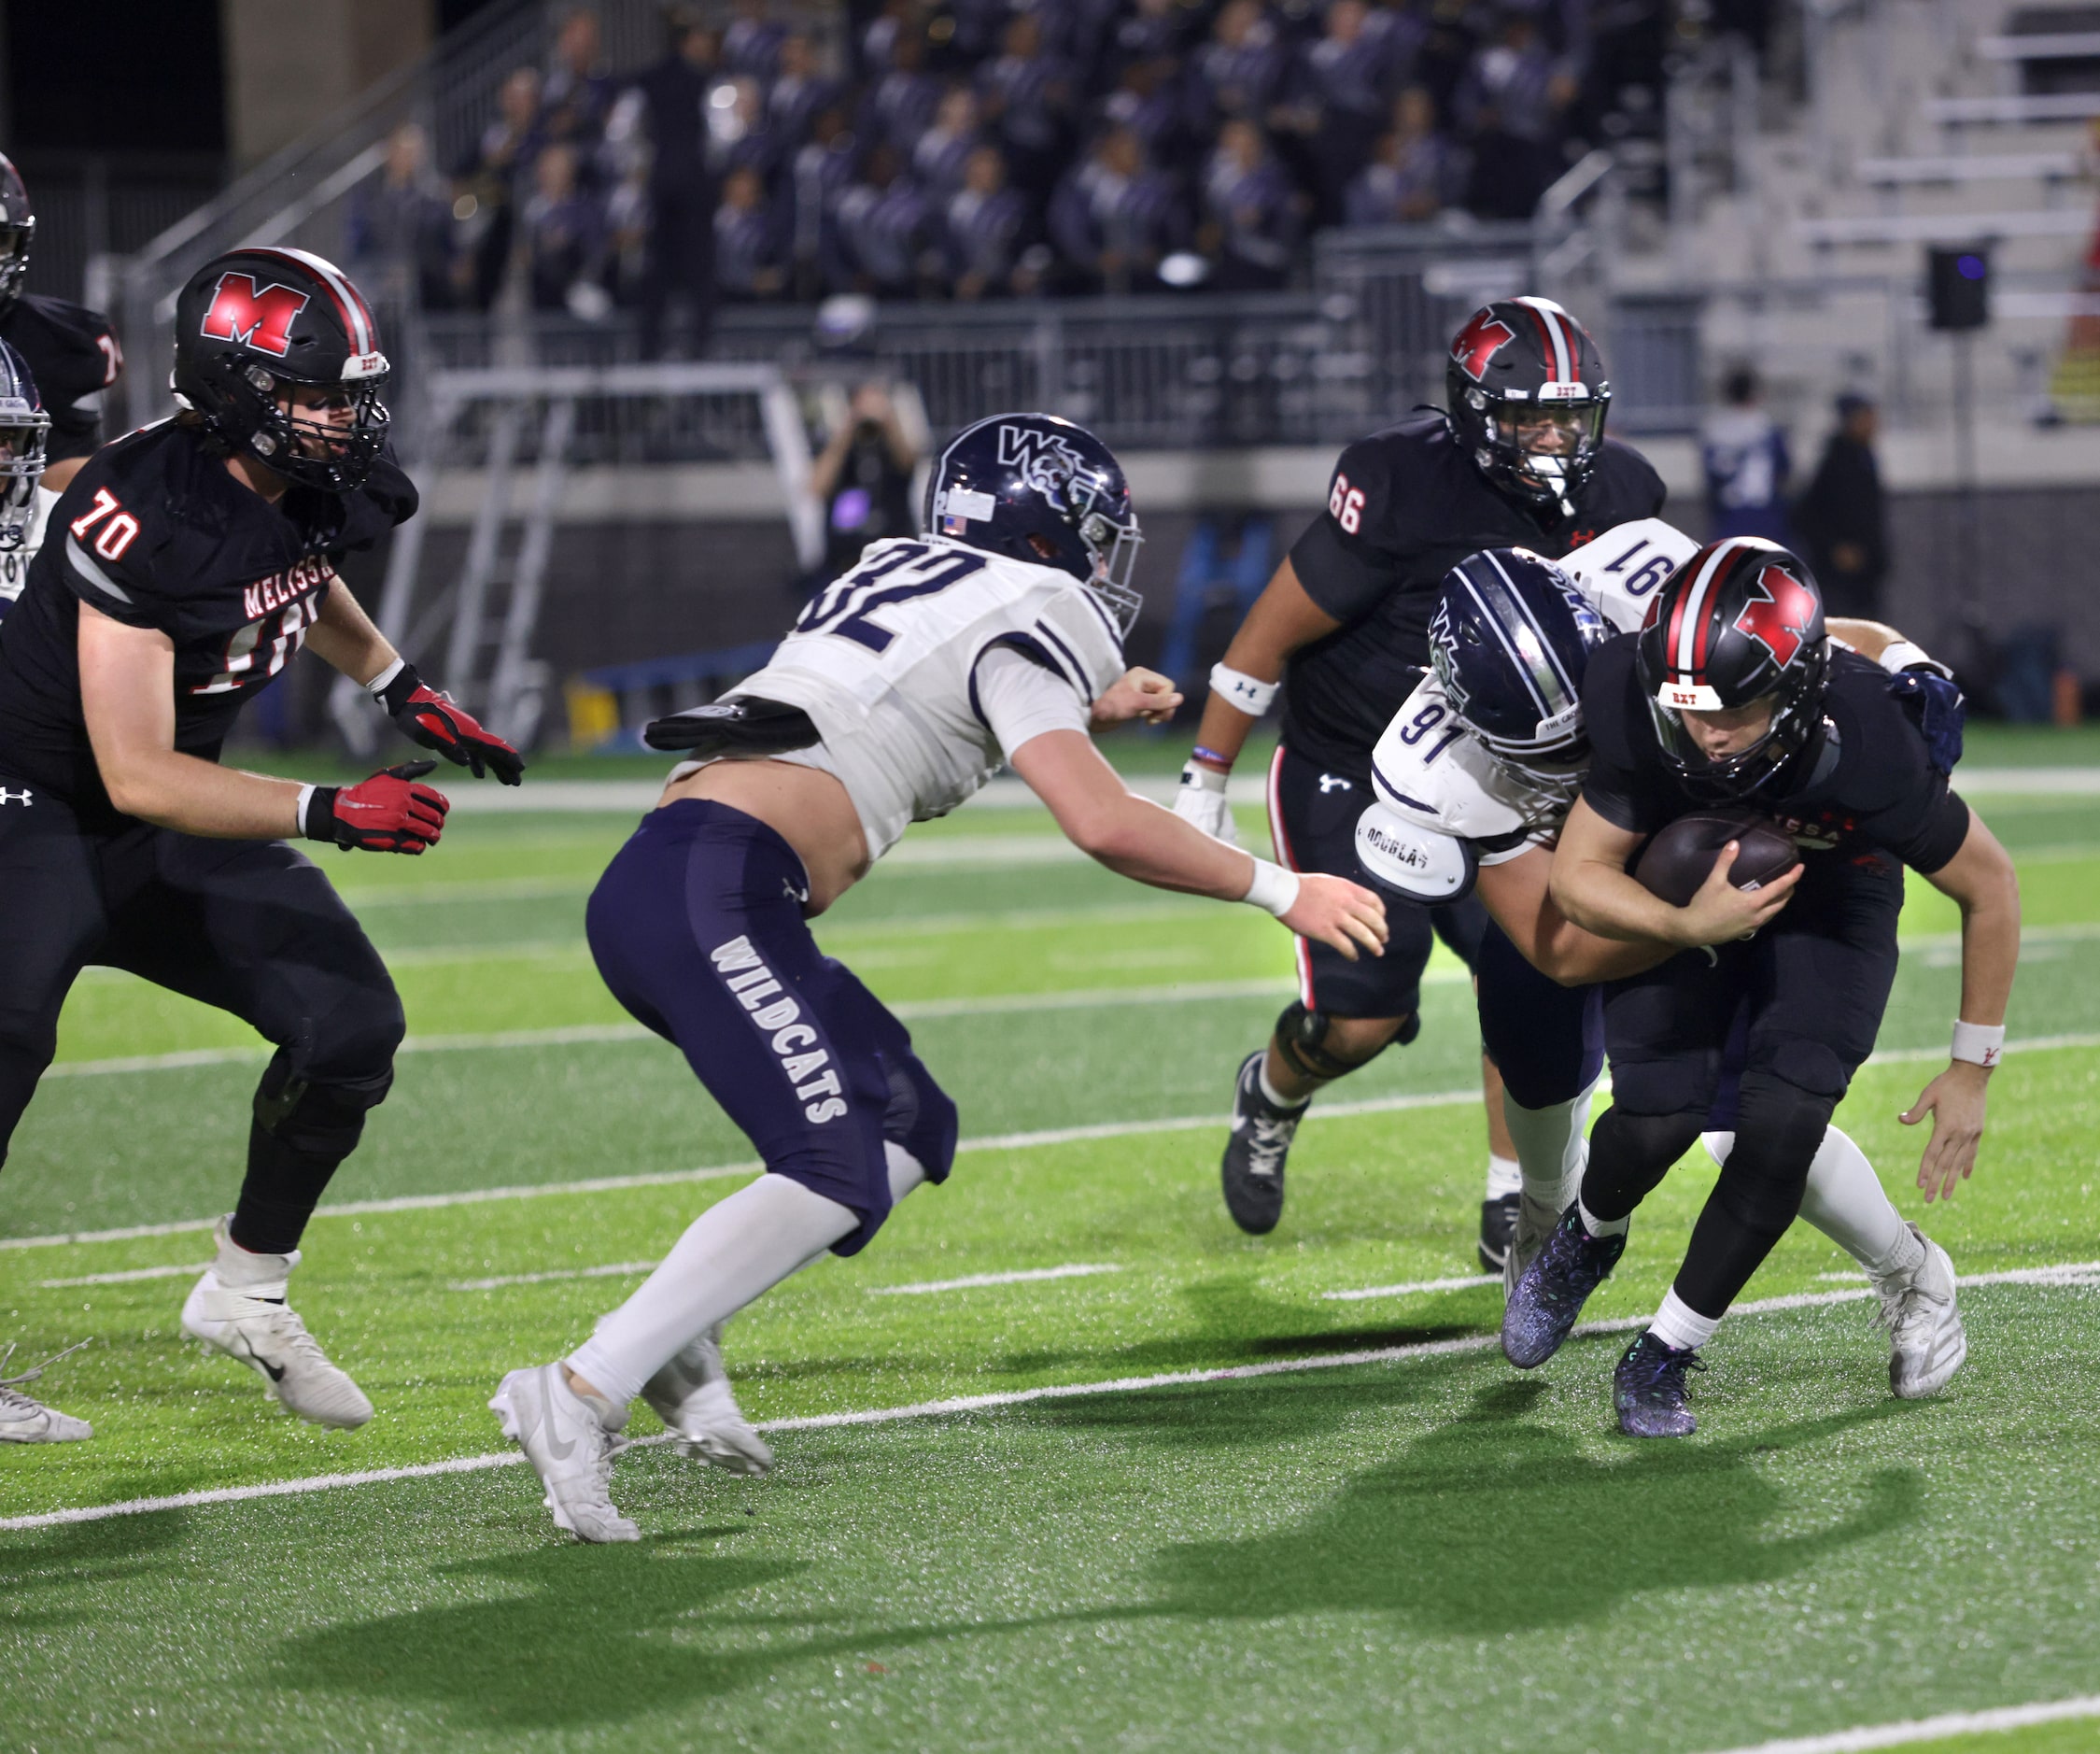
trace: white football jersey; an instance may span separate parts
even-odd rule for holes
[[[1533,845],[1552,845],[1579,788],[1582,772],[1572,770],[1564,785],[1538,785],[1504,766],[1459,722],[1436,676],[1431,672],[1403,703],[1374,750],[1373,769],[1375,792],[1386,808],[1411,828],[1472,842],[1480,863],[1490,866],[1517,856]],[[1622,633],[1640,629],[1656,590],[1700,545],[1662,520],[1652,517],[1614,527],[1557,563],[1612,626]]]
[[[755,697],[802,707],[822,734],[817,749],[785,756],[836,773],[853,801],[874,858],[892,847],[910,822],[947,814],[982,786],[1006,758],[976,700],[976,665],[993,646],[1014,647],[1071,686],[1083,711],[1126,670],[1118,625],[1098,596],[1064,572],[1001,557],[940,537],[889,538],[867,547],[858,566],[814,596],[765,669],[740,684],[726,698]]]
[[[26,582],[29,568],[41,544],[50,510],[57,502],[60,495],[39,486],[35,490],[35,500],[26,530],[24,543],[18,548],[0,552],[0,615],[5,613],[4,605],[20,597]]]

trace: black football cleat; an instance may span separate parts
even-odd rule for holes
[[[1220,1164],[1224,1201],[1235,1224],[1248,1235],[1266,1235],[1277,1225],[1283,1207],[1285,1162],[1296,1130],[1310,1102],[1287,1107],[1271,1104],[1261,1090],[1259,1077],[1266,1048],[1250,1054],[1240,1068],[1235,1089],[1232,1131]]]
[[[1685,1378],[1687,1371],[1706,1369],[1695,1350],[1672,1348],[1660,1340],[1652,1331],[1644,1331],[1621,1357],[1614,1372],[1614,1397],[1621,1429],[1628,1435],[1642,1437],[1671,1437],[1690,1435],[1697,1430],[1697,1422],[1689,1407]]]
[[[1501,1338],[1506,1358],[1519,1368],[1533,1369],[1554,1355],[1574,1326],[1588,1297],[1611,1272],[1626,1247],[1625,1234],[1592,1238],[1583,1224],[1578,1202],[1570,1206],[1539,1254],[1525,1270],[1505,1305]]]
[[[1476,1248],[1481,1269],[1486,1274],[1500,1274],[1504,1271],[1516,1225],[1522,1198],[1521,1194],[1514,1194],[1484,1200],[1481,1209],[1480,1229]]]

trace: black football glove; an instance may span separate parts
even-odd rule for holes
[[[362,850],[418,855],[440,839],[449,804],[442,793],[417,782],[435,769],[435,762],[420,760],[395,765],[348,787],[315,787],[305,806],[301,828],[306,838]]]
[[[374,695],[405,736],[455,763],[469,767],[476,779],[490,771],[504,785],[518,785],[526,764],[516,748],[485,728],[448,696],[424,685],[413,665],[404,663],[396,677]]]
[[[1951,775],[1963,755],[1966,700],[1958,684],[1937,669],[1914,666],[1891,677],[1887,686],[1924,739],[1930,764],[1944,775]]]

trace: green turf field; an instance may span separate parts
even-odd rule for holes
[[[1851,1265],[1813,1234],[1790,1236],[1710,1351],[1696,1439],[1638,1447],[1615,1436],[1605,1390],[1617,1337],[1580,1339],[1535,1378],[1518,1378],[1492,1347],[1500,1294],[1471,1268],[1484,1143],[1469,993],[1448,960],[1433,967],[1422,1040],[1355,1078],[1300,1138],[1284,1225],[1261,1241],[1234,1231],[1218,1201],[1215,1163],[1232,1072],[1290,991],[1289,941],[1253,911],[1150,894],[1068,856],[1039,814],[973,810],[926,828],[819,929],[911,1023],[924,1056],[962,1103],[966,1148],[948,1186],[914,1196],[865,1255],[811,1268],[732,1327],[726,1350],[748,1412],[780,1425],[773,1479],[740,1483],[647,1447],[619,1464],[615,1496],[650,1535],[641,1546],[586,1550],[554,1534],[521,1467],[437,1471],[501,1450],[486,1399],[501,1371],[572,1346],[703,1205],[741,1184],[749,1152],[667,1047],[636,1032],[598,984],[580,934],[584,897],[628,823],[609,815],[459,815],[430,858],[328,860],[396,969],[414,1035],[394,1092],[313,1228],[294,1293],[310,1323],[381,1407],[363,1432],[322,1435],[276,1414],[250,1375],[180,1342],[176,1310],[235,1185],[259,1053],[241,1026],[112,974],[85,979],[0,1185],[0,1333],[31,1359],[87,1338],[45,1385],[52,1402],[95,1422],[92,1444],[1,1450],[0,1747],[1004,1747],[1700,1750],[2099,1691],[2099,1277],[2045,1270],[2100,1260],[2092,1195],[2100,1168],[2100,799],[2017,797],[1986,807],[2022,862],[2030,926],[2012,1034],[2064,1041],[2008,1059],[1978,1180],[1927,1224],[1966,1276],[1972,1362],[1937,1403],[1897,1404]],[[1938,1064],[1959,985],[1952,909],[1919,895],[1882,1048],[1841,1114],[1913,1216],[1916,1139],[1893,1119]],[[1664,1289],[1712,1171],[1689,1161],[1642,1209],[1624,1265],[1592,1308],[1605,1323],[1644,1316]],[[24,1529],[53,1511],[394,1469],[410,1477]],[[1934,1746],[2026,1753],[2100,1742],[2090,1720]],[[1079,1268],[1055,1276],[934,1290],[962,1279]],[[955,1399],[945,1412],[853,1420]]]

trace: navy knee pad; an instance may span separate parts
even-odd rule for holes
[[[1658,1116],[1632,1113],[1616,1104],[1599,1118],[1591,1132],[1589,1158],[1581,1191],[1582,1203],[1600,1219],[1614,1221],[1628,1216],[1700,1136],[1706,1119],[1703,1110]]]
[[[891,1094],[882,1123],[882,1137],[909,1153],[922,1167],[929,1182],[942,1183],[950,1174],[959,1138],[959,1115],[956,1106],[913,1053],[885,1051],[882,1056]]]

